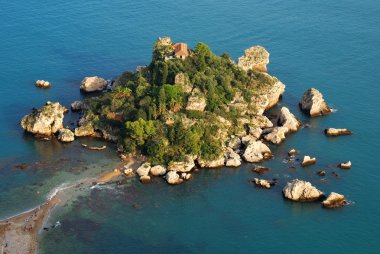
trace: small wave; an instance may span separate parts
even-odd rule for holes
[[[335,113],[339,110],[335,108],[331,108],[331,112],[334,113]]]
[[[115,190],[115,187],[110,185],[100,185],[96,184],[96,185],[90,187],[91,190],[95,189],[102,190]]]
[[[355,201],[349,200],[347,200],[346,203],[347,207],[349,205],[355,205],[356,204]]]
[[[69,185],[68,183],[64,183],[59,186],[55,188],[48,194],[47,199],[47,200],[51,200],[53,198],[60,192],[67,189],[71,188],[75,186],[75,184],[73,184]]]

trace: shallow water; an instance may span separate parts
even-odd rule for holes
[[[376,194],[380,191],[376,156],[380,153],[378,133],[379,87],[376,82],[380,79],[379,21],[380,5],[376,0],[310,1],[217,1],[213,0],[193,1],[60,1],[18,1],[2,2],[0,21],[0,56],[1,97],[0,104],[0,218],[31,208],[43,201],[51,190],[63,183],[95,175],[114,166],[117,161],[117,155],[111,150],[96,153],[81,149],[79,143],[65,145],[54,142],[42,142],[23,134],[17,122],[33,107],[39,107],[48,100],[59,101],[68,106],[73,100],[82,98],[78,88],[83,76],[96,75],[111,78],[128,69],[150,62],[152,44],[158,36],[170,35],[174,41],[186,41],[193,47],[197,41],[205,41],[218,55],[227,50],[235,60],[240,56],[245,48],[257,44],[265,46],[271,54],[269,72],[283,81],[288,87],[280,106],[285,104],[304,123],[310,123],[311,127],[289,136],[283,145],[274,148],[276,158],[264,164],[273,168],[265,177],[279,179],[279,184],[271,190],[261,190],[248,183],[255,176],[251,171],[252,165],[245,164],[238,169],[201,170],[189,183],[173,187],[161,182],[145,185],[134,181],[109,189],[96,189],[79,191],[65,206],[55,210],[48,224],[60,220],[62,226],[41,234],[40,253],[93,253],[141,251],[145,253],[175,252],[179,253],[206,252],[212,253],[251,252],[366,253],[379,253],[380,199]],[[286,181],[296,177],[308,180],[327,193],[334,190],[345,195],[352,203],[342,209],[332,210],[322,209],[319,204],[297,204],[282,200],[281,189]],[[305,90],[312,86],[318,87],[337,112],[325,117],[310,119],[299,111],[298,102]],[[292,170],[284,161],[285,154],[291,147],[318,158],[317,166]],[[321,133],[325,127],[344,127],[352,129],[354,133],[351,137],[327,138]],[[36,78],[52,81],[53,87],[44,91],[33,87]],[[346,171],[328,167],[350,159],[353,164],[352,170]],[[30,167],[25,170],[15,169],[13,165],[26,161]],[[323,179],[314,173],[325,168],[328,174]],[[332,170],[340,174],[338,178],[332,175]]]

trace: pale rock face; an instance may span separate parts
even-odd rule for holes
[[[301,165],[305,167],[306,166],[312,165],[316,163],[316,158],[312,158],[309,156],[304,156],[304,158],[301,164]]]
[[[50,83],[50,82],[43,80],[38,80],[35,82],[35,86],[41,88],[49,88],[51,84]]]
[[[205,109],[207,104],[205,96],[203,95],[199,89],[194,89],[191,95],[188,99],[186,110],[191,110],[202,111],[202,113]]]
[[[269,104],[269,100],[267,95],[265,94],[263,95],[254,95],[251,97],[250,108],[253,108],[248,111],[248,114],[253,115],[262,115],[267,108]]]
[[[240,149],[242,145],[241,139],[240,138],[235,136],[236,137],[233,137],[229,140],[228,145],[228,147],[234,150],[235,150],[235,151]]]
[[[181,73],[176,74],[175,79],[175,83],[176,85],[180,85],[182,88],[184,93],[188,94],[191,93],[191,92],[193,88],[191,85],[189,78],[187,75],[181,72]]]
[[[278,124],[281,126],[286,127],[288,128],[289,132],[295,132],[300,128],[301,124],[301,122],[291,113],[290,112],[288,108],[282,106],[278,120]]]
[[[264,133],[268,133],[264,135],[264,139],[267,141],[277,145],[281,143],[284,139],[285,141],[285,134],[290,130],[286,127],[276,127],[272,128],[264,130]]]
[[[58,140],[60,140],[62,142],[70,142],[74,141],[75,137],[74,138],[74,134],[71,130],[63,128],[59,130],[58,136]]]
[[[351,161],[347,161],[349,162],[341,163],[340,162],[339,167],[342,169],[350,169],[352,165]]]
[[[194,157],[189,155],[186,155],[185,160],[180,162],[170,162],[168,166],[168,170],[170,171],[183,172],[188,172],[192,170],[195,166],[194,159]]]
[[[267,146],[263,143],[260,141],[253,141],[255,142],[250,142],[244,152],[243,157],[247,162],[260,162],[271,157],[271,152],[268,146]]]
[[[319,199],[323,194],[323,192],[322,192],[308,182],[301,180],[296,179],[292,181],[287,183],[285,187],[283,189],[283,194],[285,198],[295,201],[313,201]]]
[[[148,176],[151,168],[151,166],[149,162],[145,162],[147,163],[143,163],[136,171],[136,172],[140,177],[143,176]]]
[[[165,178],[167,182],[168,183],[172,185],[178,184],[182,182],[183,181],[180,177],[180,176],[177,172],[173,171],[169,171],[165,176]]]
[[[263,187],[269,189],[271,188],[271,184],[268,180],[255,178],[254,179],[255,186],[256,185],[260,187]]]
[[[271,88],[267,95],[269,101],[267,106],[266,109],[268,109],[276,105],[284,92],[285,92],[285,86],[281,81],[277,80],[273,86]]]
[[[86,108],[85,104],[81,101],[74,101],[71,105],[71,110],[74,111],[80,111],[86,109]]]
[[[57,132],[58,130],[63,128],[63,122],[64,114],[67,110],[66,108],[57,102],[55,103],[47,102],[45,106],[40,109],[36,109],[32,111],[29,115],[24,116],[21,121],[21,127],[28,132],[41,135],[49,136]]]
[[[255,141],[256,140],[259,139],[262,133],[263,132],[261,128],[257,127],[253,127],[249,125],[248,127],[248,131],[249,135],[251,135]]]
[[[247,108],[248,104],[244,99],[240,92],[236,92],[233,100],[228,104],[229,108],[234,108],[239,115],[245,115],[247,111]]]
[[[328,106],[323,98],[323,96],[318,90],[314,88],[309,88],[304,94],[300,103],[300,106],[303,111],[307,113],[312,117],[324,115],[331,113],[331,110],[329,106]]]
[[[240,155],[235,152],[234,151],[234,150],[230,148],[226,148],[225,157],[226,164],[224,164],[228,167],[237,167],[241,165],[241,160]]]
[[[243,56],[238,59],[238,66],[242,68],[243,70],[247,71],[251,69],[263,72],[266,72],[267,70],[266,66],[269,62],[269,52],[265,50],[265,48],[261,46],[253,46],[253,47],[246,49]]]
[[[254,126],[261,128],[269,128],[273,127],[273,123],[265,116],[257,115],[251,119],[251,124]]]
[[[150,173],[154,176],[158,176],[165,175],[167,171],[166,168],[160,165],[157,165],[155,166],[150,169]]]
[[[346,135],[350,135],[353,133],[350,130],[346,129],[329,128],[327,129],[325,129],[325,134],[328,136],[333,136]]]
[[[221,156],[221,157],[214,160],[207,160],[200,158],[197,159],[198,164],[203,168],[212,168],[221,167],[225,165],[225,160],[224,156]]]
[[[100,77],[96,76],[92,77],[86,77],[82,80],[80,88],[82,91],[89,92],[94,92],[104,90],[107,86],[107,81],[104,79]]]
[[[334,192],[331,192],[327,199],[322,202],[322,205],[325,207],[330,208],[334,208],[342,206],[346,204],[347,203],[345,199],[344,195],[339,194]]]
[[[94,129],[91,123],[87,123],[83,125],[76,128],[75,127],[74,133],[76,137],[94,136],[96,134]]]

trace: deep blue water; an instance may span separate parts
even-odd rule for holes
[[[39,107],[48,100],[59,101],[66,105],[80,97],[79,84],[84,76],[97,75],[112,79],[123,71],[150,62],[152,44],[158,36],[171,36],[174,41],[184,41],[193,46],[199,41],[207,43],[216,54],[228,51],[235,60],[251,45],[263,45],[270,53],[269,71],[288,86],[281,105],[285,105],[305,123],[310,123],[311,127],[289,136],[283,145],[273,149],[277,157],[266,164],[273,168],[267,177],[276,177],[281,182],[270,191],[254,188],[249,182],[254,176],[250,171],[252,165],[244,165],[238,169],[202,170],[191,182],[173,187],[162,182],[146,185],[133,181],[125,185],[109,189],[87,191],[72,199],[69,205],[54,212],[50,221],[61,220],[62,227],[41,234],[40,253],[110,253],[139,251],[145,253],[291,253],[380,253],[380,212],[378,156],[380,152],[380,140],[378,136],[380,80],[380,4],[377,0],[307,1],[218,1],[214,0],[178,1],[109,1],[15,0],[1,3],[0,28],[0,81],[0,218],[29,208],[42,202],[51,189],[82,176],[93,175],[117,162],[116,154],[109,150],[100,156],[78,151],[79,143],[64,145],[57,143],[37,141],[23,133],[17,122],[33,107]],[[325,192],[335,191],[344,194],[352,203],[336,211],[322,209],[319,204],[301,204],[285,201],[281,195],[281,190],[286,181],[296,177],[308,180]],[[317,87],[337,112],[325,117],[311,119],[299,112],[298,103],[304,91],[311,87]],[[289,170],[289,165],[282,162],[291,147],[318,158],[317,165],[304,169]],[[353,130],[354,136],[328,139],[321,133],[325,127],[345,127]],[[36,79],[50,80],[54,86],[50,89],[43,91],[33,87]],[[350,171],[343,171],[327,167],[350,159],[354,165]],[[29,170],[21,171],[14,168],[15,163],[30,162]],[[329,172],[323,180],[314,173],[321,168]],[[334,170],[341,175],[338,179],[330,173]]]

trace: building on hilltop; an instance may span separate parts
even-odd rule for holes
[[[186,59],[189,55],[188,47],[186,43],[175,43],[174,45],[175,57],[183,60]]]

